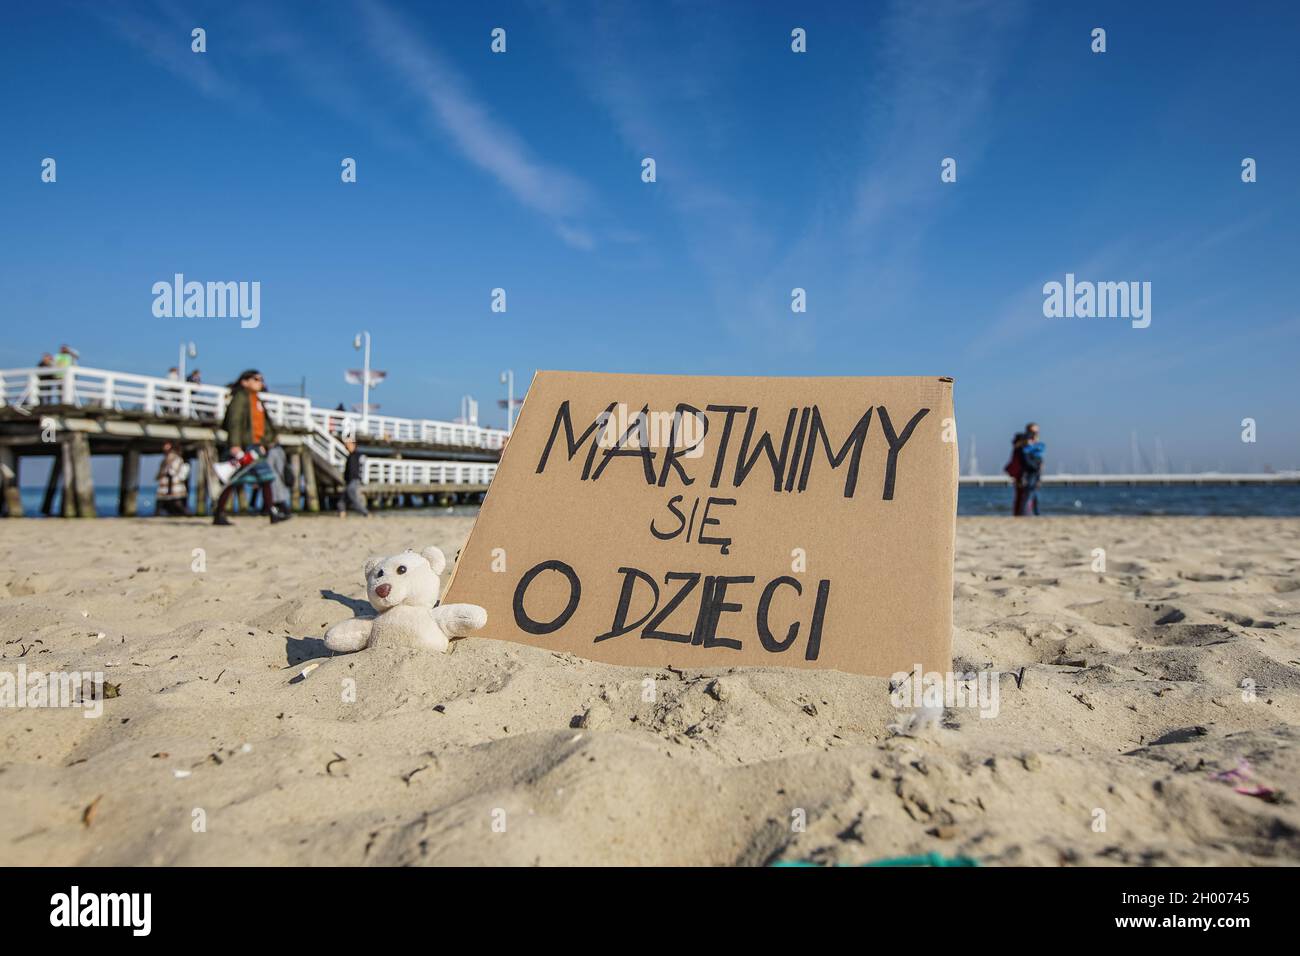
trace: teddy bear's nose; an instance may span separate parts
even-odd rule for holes
[[[381,598],[387,598],[391,590],[391,585],[387,583],[384,583],[377,586],[375,589],[376,594]]]

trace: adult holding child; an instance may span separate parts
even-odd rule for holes
[[[1013,505],[1013,516],[1037,516],[1039,512],[1038,494],[1045,455],[1045,444],[1041,441],[1039,425],[1033,422],[1026,424],[1025,430],[1013,437],[1011,457],[1004,469],[1014,482],[1015,494]]]

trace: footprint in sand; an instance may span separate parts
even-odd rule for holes
[[[1110,626],[1144,626],[1173,624],[1184,620],[1186,616],[1182,610],[1170,604],[1141,602],[1118,599],[1107,599],[1093,603],[1073,605],[1068,608],[1092,623]]]
[[[1238,639],[1238,635],[1223,625],[1211,624],[1174,624],[1140,626],[1135,628],[1135,635],[1141,643],[1168,646],[1186,646],[1201,647],[1224,643]]]

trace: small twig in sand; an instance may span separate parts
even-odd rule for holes
[[[408,773],[402,775],[401,778],[405,784],[409,787],[412,778],[420,772],[429,769],[428,764],[414,769]]]
[[[102,799],[102,794],[98,796],[83,810],[82,819],[83,826],[89,828],[93,824],[98,808],[99,804]]]

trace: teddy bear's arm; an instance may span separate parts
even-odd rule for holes
[[[470,604],[437,605],[433,610],[435,620],[444,633],[451,637],[463,637],[482,628],[487,623],[487,614],[485,609],[479,606]]]
[[[366,647],[371,635],[374,620],[365,618],[356,618],[343,621],[329,628],[324,637],[325,646],[332,651],[341,652],[351,652],[358,651]]]

